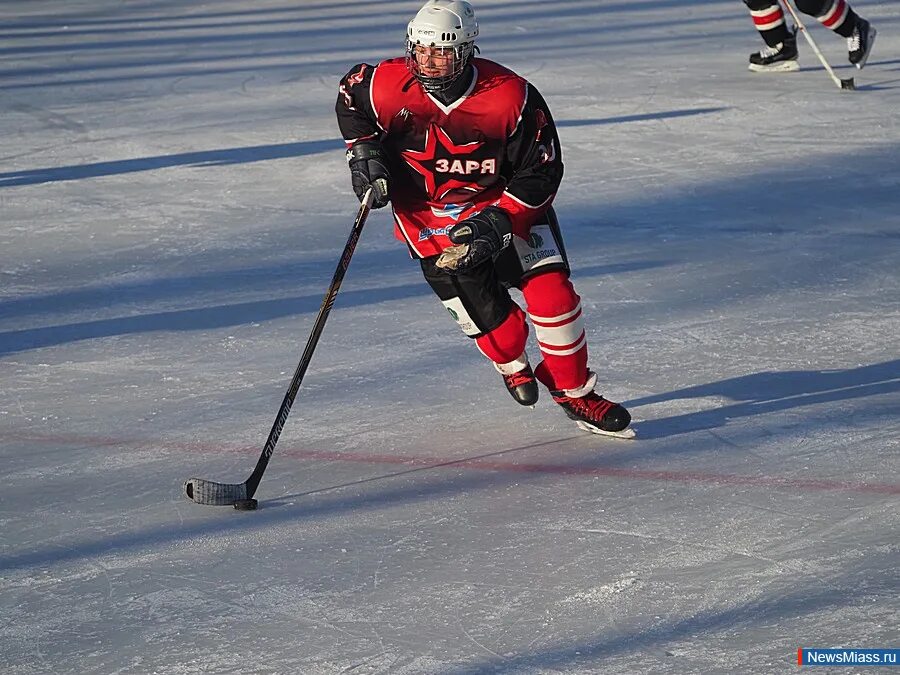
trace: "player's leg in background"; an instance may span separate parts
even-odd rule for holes
[[[749,70],[757,72],[791,72],[799,70],[797,46],[795,33],[788,29],[783,8],[776,0],[744,0],[755,26],[766,45],[764,49],[751,54],[749,58]]]
[[[858,15],[846,0],[796,0],[797,7],[800,11],[816,18],[822,25],[847,39],[849,61],[861,69],[866,63],[874,41],[876,32],[869,22]]]

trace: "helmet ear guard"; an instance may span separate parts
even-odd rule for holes
[[[478,26],[472,6],[465,0],[429,0],[409,23],[407,28],[406,55],[407,67],[427,92],[438,93],[448,90],[463,73],[477,50],[474,42],[478,34]],[[452,49],[453,60],[447,72],[440,75],[428,75],[422,72],[415,53],[417,45],[441,49]]]

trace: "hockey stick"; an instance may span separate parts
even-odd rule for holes
[[[832,80],[841,90],[855,90],[854,78],[842,79],[838,78],[834,71],[829,64],[799,18],[798,14],[792,5],[791,0],[783,0],[793,18],[796,25],[805,38],[824,67]]]
[[[253,472],[243,483],[232,484],[192,478],[182,483],[185,496],[197,503],[209,505],[231,505],[240,510],[256,509],[257,503],[253,498],[277,443],[328,317],[331,310],[370,211],[373,199],[373,189],[369,187],[360,206],[351,232],[347,241],[330,285],[325,295],[304,351],[295,371],[292,380]]]

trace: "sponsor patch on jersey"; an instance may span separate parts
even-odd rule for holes
[[[461,204],[448,204],[439,209],[432,206],[431,210],[434,216],[440,218],[450,218],[457,221],[462,213],[474,206],[473,201]]]
[[[451,226],[447,226],[440,228],[422,228],[419,232],[418,241],[423,241],[433,236],[442,235],[446,235]]]

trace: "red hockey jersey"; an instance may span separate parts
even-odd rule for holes
[[[467,91],[458,100],[446,105],[425,91],[406,67],[405,59],[397,57],[374,66],[359,63],[342,79],[336,106],[339,127],[348,146],[362,139],[378,139],[384,148],[392,175],[389,189],[397,237],[405,241],[415,257],[434,256],[452,244],[446,234],[454,224],[489,205],[498,205],[511,215],[514,234],[527,239],[529,228],[551,203],[561,181],[563,169],[557,133],[547,105],[535,88],[513,72],[486,59],[473,59],[474,78]]]

